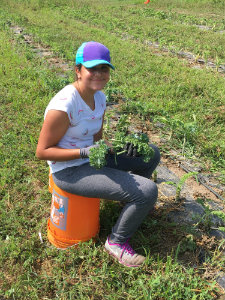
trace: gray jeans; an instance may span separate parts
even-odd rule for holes
[[[98,170],[86,163],[80,166],[67,168],[53,174],[53,178],[56,185],[65,191],[79,195],[92,198],[99,198],[107,200],[112,200],[119,201],[125,204],[116,223],[112,229],[112,232],[109,238],[115,243],[124,243],[133,235],[145,217],[154,206],[157,199],[158,193],[157,187],[155,183],[149,179],[152,173],[157,166],[160,160],[160,153],[158,149],[155,145],[150,145],[155,151],[154,157],[147,163],[144,162],[141,157],[129,157],[123,154],[117,157],[117,163],[115,163],[114,155],[109,155],[107,159],[107,165],[104,167]]]

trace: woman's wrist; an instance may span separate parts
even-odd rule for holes
[[[81,156],[81,149],[75,149],[79,151],[78,152],[79,158],[83,158]]]
[[[81,157],[80,149],[74,149],[74,158],[76,159],[80,159]]]

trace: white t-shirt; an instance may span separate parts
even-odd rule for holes
[[[57,145],[62,148],[73,149],[87,147],[93,144],[94,140],[93,139],[94,134],[98,133],[102,125],[104,112],[106,108],[106,98],[103,92],[99,91],[95,93],[94,97],[95,103],[95,109],[93,110],[89,107],[81,97],[79,93],[72,84],[66,86],[60,91],[55,95],[49,103],[45,111],[45,118],[48,111],[51,110],[58,110],[66,112],[68,116],[70,121],[70,125],[67,131]],[[50,172],[54,173],[68,167],[77,166],[81,165],[89,161],[88,157],[87,159],[77,159],[66,161],[60,162],[52,161],[48,161],[50,168]]]

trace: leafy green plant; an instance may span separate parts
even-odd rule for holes
[[[222,219],[225,224],[225,213],[222,211],[212,211],[212,214],[217,216]]]
[[[225,232],[225,227],[218,227],[218,228],[220,231]]]
[[[182,155],[184,155],[186,144],[192,145],[193,144],[195,139],[198,132],[198,127],[196,119],[196,117],[193,113],[193,117],[194,121],[190,122],[185,122],[181,120],[178,118],[162,117],[158,117],[157,120],[167,125],[170,131],[169,139],[174,138],[180,140],[182,147]]]
[[[130,124],[130,122],[128,116],[126,114],[122,114],[120,117],[116,126],[117,131],[122,132],[126,134],[128,132],[128,128]]]
[[[196,222],[195,227],[198,227],[202,229],[207,232],[211,229],[212,229],[213,223],[213,215],[218,217],[222,226],[220,226],[217,228],[216,229],[223,231],[225,231],[225,227],[223,226],[225,223],[225,213],[222,211],[216,211],[210,208],[211,207],[207,204],[206,204],[204,199],[198,198],[196,201],[200,204],[201,204],[204,209],[204,213],[199,219],[199,215],[195,217],[198,218],[197,224]]]
[[[111,111],[106,111],[105,118],[105,124],[103,132],[103,137],[105,138],[109,138],[107,137],[111,136],[111,117],[113,116],[113,112]]]
[[[152,158],[154,154],[154,150],[150,147],[149,146],[149,140],[147,135],[143,133],[139,134],[130,134],[126,135],[122,132],[117,132],[115,136],[115,138],[112,142],[114,152],[118,155],[121,154],[127,150],[124,150],[124,146],[128,143],[133,145],[137,150],[138,155],[142,156],[144,161],[147,162]]]
[[[115,157],[125,152],[124,147],[127,143],[133,144],[135,148],[136,147],[138,155],[142,156],[144,161],[147,162],[151,159],[154,154],[154,150],[150,147],[149,146],[149,140],[146,134],[131,134],[125,135],[125,134],[121,132],[117,132],[115,137],[116,138],[112,140],[113,150]],[[101,140],[96,143],[100,147],[93,147],[90,151],[89,160],[90,158],[90,165],[98,169],[102,167],[106,164],[106,156],[109,152],[109,148],[106,144],[104,140]]]
[[[123,114],[120,118],[116,126],[116,132],[115,137],[111,140],[112,144],[112,151],[115,155],[115,162],[116,160],[116,156],[126,152],[125,147],[128,144],[132,144],[137,151],[137,155],[142,156],[144,161],[147,162],[152,158],[154,154],[154,150],[149,146],[149,139],[147,135],[143,133],[135,134],[128,134],[129,124],[130,126],[130,121],[127,115]],[[92,148],[90,151],[90,165],[98,169],[102,167],[106,164],[106,156],[109,152],[109,148],[104,141],[105,140],[101,140],[96,143],[100,147]],[[107,125],[109,122],[109,117],[107,120]],[[109,129],[107,127],[107,132]]]
[[[178,246],[178,248],[177,252],[182,253],[186,252],[187,251],[192,251],[192,253],[195,249],[196,251],[197,246],[195,240],[194,241],[194,236],[192,234],[188,234],[186,237],[181,240]]]
[[[218,217],[222,220],[223,224],[221,225],[225,225],[225,213],[222,211],[212,211],[212,214]],[[219,226],[218,229],[223,232],[225,232],[225,226]]]
[[[105,87],[105,91],[107,102],[108,103],[118,103],[118,102],[121,98],[122,97],[122,93],[115,85],[111,79],[108,83],[106,89]]]
[[[197,174],[199,173],[195,172],[190,172],[188,173],[183,175],[180,179],[178,183],[175,183],[171,181],[165,182],[166,184],[170,184],[175,186],[176,188],[176,193],[175,200],[178,201],[180,200],[180,194],[183,187],[187,179],[193,176],[195,176],[197,181]]]
[[[96,145],[98,145],[98,147],[94,147],[90,149],[90,156],[89,154],[90,165],[98,169],[102,168],[106,163],[106,155],[107,155],[109,151],[109,147],[105,144],[104,140],[99,140],[101,141],[96,142]]]

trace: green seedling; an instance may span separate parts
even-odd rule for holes
[[[128,119],[127,115],[123,114],[124,115],[120,115],[122,116],[120,117],[116,127],[118,129],[116,130],[124,133],[127,133],[128,132],[128,128],[130,124],[129,120]]]
[[[223,223],[225,223],[225,213],[222,211],[215,211],[210,208],[209,205],[205,204],[205,201],[202,199],[198,198],[197,201],[200,205],[201,204],[204,209],[204,214],[198,221],[195,225],[195,227],[199,227],[205,231],[207,232],[211,229],[212,229],[213,224],[212,220],[212,216],[214,215],[218,217],[222,220]],[[219,230],[225,232],[225,227],[223,226],[221,226],[217,228]]]
[[[212,227],[213,223],[212,222],[212,217],[211,210],[207,207],[206,209],[205,207],[205,211],[203,215],[203,216],[198,215],[200,214],[195,215],[193,219],[197,219],[198,220],[196,224],[194,226],[195,228],[199,228],[205,232],[209,232]]]
[[[183,175],[180,179],[178,183],[170,182],[172,181],[165,182],[166,184],[170,184],[175,186],[176,188],[176,194],[175,199],[176,201],[180,201],[180,194],[183,187],[187,179],[193,176],[195,176],[197,181],[197,174],[199,173],[195,172],[190,172],[188,173]]]
[[[222,211],[212,211],[212,214],[217,216],[222,219],[225,224],[225,213]]]
[[[203,53],[203,57],[205,61],[205,64],[208,63],[210,56],[210,51],[209,50],[205,50]]]
[[[194,121],[190,122],[185,122],[179,119],[180,118],[159,117],[157,118],[158,120],[166,125],[170,131],[169,137],[169,141],[172,139],[177,139],[180,141],[182,148],[182,155],[184,155],[186,144],[191,145],[193,144],[198,131],[198,125],[196,120],[196,116],[194,113],[192,116]]]
[[[220,64],[221,66],[223,62],[218,56],[217,54],[216,56],[215,63],[216,67],[216,71],[218,71],[220,66]]]
[[[178,256],[178,253],[183,253],[187,251],[191,251],[191,252],[195,251],[197,247],[196,243],[194,239],[194,236],[192,234],[188,234],[185,238],[181,240],[178,246],[177,253]]]
[[[225,224],[225,213],[222,211],[212,211],[212,214],[217,216],[218,217],[223,221],[223,225]],[[223,232],[225,232],[225,226],[221,226],[217,228],[219,229],[219,230]]]
[[[103,134],[104,132],[104,137],[106,137],[110,136],[111,131],[110,122],[113,115],[113,112],[106,112],[105,117],[106,122],[104,127],[104,131]]]

